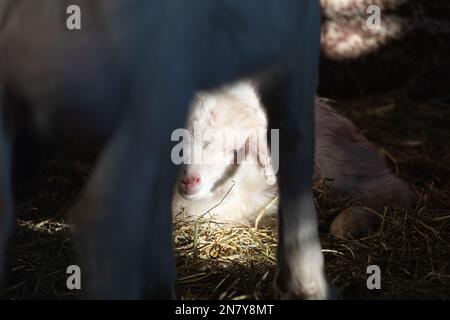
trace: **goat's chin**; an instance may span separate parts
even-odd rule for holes
[[[204,200],[208,199],[212,197],[212,193],[209,191],[200,190],[197,192],[193,194],[188,194],[179,190],[179,194],[184,198],[187,200],[193,201],[197,201]]]

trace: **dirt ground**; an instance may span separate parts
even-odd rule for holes
[[[316,202],[319,209],[321,237],[328,275],[344,299],[450,299],[450,37],[447,33],[431,33],[418,30],[366,57],[350,61],[322,60],[321,72],[320,95],[333,100],[332,105],[355,122],[364,134],[379,147],[392,169],[411,185],[417,196],[417,204],[413,210],[389,210],[383,213],[384,218],[379,231],[369,237],[356,240],[339,240],[328,234],[331,217],[346,207],[346,203],[331,201],[319,186],[316,190]],[[7,251],[6,278],[0,290],[0,299],[76,299],[76,293],[66,289],[66,267],[76,263],[72,248],[72,230],[67,211],[91,172],[100,147],[89,142],[61,139],[44,150],[51,155],[48,159],[37,153],[28,154],[28,158],[39,165],[31,173],[18,170],[15,186],[16,202],[16,228]],[[184,299],[257,299],[278,297],[272,285],[276,269],[276,235],[274,231],[243,227],[211,229],[206,222],[187,226],[177,223],[174,234],[178,273],[177,294]],[[381,268],[381,290],[368,290],[366,286],[366,266],[374,264]],[[440,16],[443,12],[430,6],[430,15]]]

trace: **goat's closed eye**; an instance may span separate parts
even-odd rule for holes
[[[203,146],[203,148],[207,148],[212,142],[212,140],[207,140],[209,141],[204,141]]]

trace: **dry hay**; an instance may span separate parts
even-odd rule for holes
[[[322,231],[321,237],[323,250],[326,260],[326,270],[341,296],[348,299],[437,298],[450,298],[449,234],[450,228],[450,212],[441,212],[427,209],[427,197],[424,193],[419,199],[417,207],[413,211],[398,210],[381,213],[383,219],[378,232],[366,238],[354,240],[337,239],[326,233],[326,228],[329,224],[329,213],[341,211],[346,206],[341,203],[339,207],[329,207],[333,204],[320,201],[325,208],[320,212]],[[246,226],[218,226],[207,219],[195,223],[177,222],[174,236],[177,252],[178,291],[181,299],[270,299],[279,297],[279,293],[274,290],[273,281],[276,271],[276,258],[277,236],[275,230],[251,228]],[[382,290],[368,290],[366,286],[367,267],[374,264],[380,266],[382,274]]]
[[[379,231],[367,238],[356,240],[336,239],[327,233],[332,217],[348,206],[345,201],[332,201],[323,185],[316,185],[315,198],[319,214],[319,225],[327,272],[344,299],[420,298],[450,298],[450,178],[450,150],[446,140],[450,133],[446,118],[450,120],[450,106],[443,107],[433,102],[426,103],[390,96],[378,96],[344,102],[340,109],[357,122],[367,136],[381,146],[392,168],[413,186],[418,198],[417,206],[410,211],[394,210],[382,212],[383,220]],[[76,194],[88,175],[92,164],[91,156],[83,158],[75,151],[72,156],[56,156],[45,173],[47,178],[40,181],[38,195],[24,196],[18,199],[16,232],[7,251],[8,262],[6,283],[0,291],[0,298],[13,299],[49,298],[70,299],[76,296],[65,288],[67,266],[76,263],[72,250],[71,229],[66,213]],[[176,249],[178,279],[177,292],[181,299],[253,299],[278,298],[273,286],[276,269],[276,232],[268,229],[223,226],[219,227],[205,219],[196,223],[175,222],[174,241]],[[366,267],[372,264],[380,265],[382,275],[382,290],[368,290],[366,286]],[[34,191],[36,182],[30,181]]]

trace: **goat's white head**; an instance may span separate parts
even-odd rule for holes
[[[217,188],[230,179],[244,161],[248,162],[252,161],[263,168],[270,166],[267,148],[267,121],[253,87],[246,83],[240,83],[231,87],[227,87],[215,92],[210,93],[202,92],[197,95],[192,105],[187,127],[191,137],[186,142],[189,147],[183,149],[184,164],[182,169],[177,187],[180,194],[186,198],[192,200],[204,199],[212,196]],[[268,180],[269,183],[274,183],[272,175]],[[262,172],[267,175],[267,171]]]

